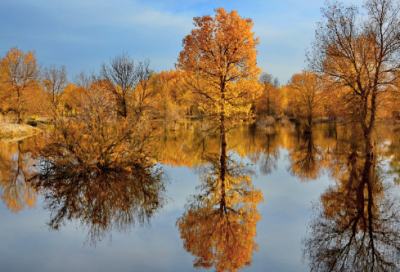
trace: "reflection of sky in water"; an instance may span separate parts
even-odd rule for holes
[[[25,209],[16,214],[9,211],[4,203],[0,202],[0,271],[194,271],[192,264],[194,257],[183,248],[178,229],[175,225],[177,218],[182,216],[187,198],[196,193],[195,187],[199,184],[199,176],[186,166],[178,167],[164,166],[171,182],[167,186],[167,194],[171,199],[162,212],[152,219],[150,228],[141,228],[137,226],[128,233],[112,232],[112,242],[106,237],[94,247],[84,244],[87,233],[77,224],[69,223],[59,231],[49,231],[46,223],[49,219],[49,212],[42,209],[43,197],[39,196],[36,203],[36,209]],[[262,191],[264,202],[258,205],[258,212],[263,216],[257,225],[255,241],[258,245],[258,252],[254,252],[252,265],[243,269],[249,271],[309,271],[309,266],[301,262],[301,240],[304,236],[311,216],[311,201],[318,200],[329,184],[328,175],[322,175],[316,180],[302,182],[296,177],[290,175],[287,170],[289,166],[288,151],[281,148],[277,170],[268,175],[260,173],[260,165],[253,165],[256,173],[252,180],[254,187]],[[246,157],[243,163],[252,163]]]

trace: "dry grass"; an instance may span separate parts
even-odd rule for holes
[[[6,123],[0,123],[0,139],[11,139],[22,138],[30,136],[38,133],[42,131],[41,130],[37,128],[29,126],[30,125],[22,125]]]
[[[16,123],[17,119],[18,118],[14,115],[8,114],[9,115],[4,115],[0,114],[0,124],[5,124]]]

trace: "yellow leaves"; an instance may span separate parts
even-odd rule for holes
[[[14,47],[7,53],[5,57],[0,60],[0,87],[1,85],[0,93],[2,94],[0,98],[0,106],[4,103],[10,108],[16,111],[19,116],[19,123],[22,119],[21,114],[27,111],[37,112],[43,106],[43,93],[40,88],[38,79],[40,70],[34,57],[34,52],[29,52],[26,54]]]
[[[314,122],[316,117],[321,116],[322,114],[323,99],[324,97],[322,92],[324,88],[323,82],[321,80],[316,74],[311,73],[307,71],[304,71],[300,74],[294,74],[291,79],[287,87],[288,91],[288,104],[294,116],[298,118],[301,121],[305,122],[307,129],[310,129]]]
[[[229,13],[223,9],[215,9],[216,13],[214,18],[207,16],[194,18],[194,24],[197,28],[192,30],[190,35],[186,36],[183,41],[184,49],[180,54],[176,67],[189,73],[192,78],[191,86],[194,92],[200,95],[206,101],[201,103],[200,109],[205,111],[209,115],[220,115],[231,119],[232,123],[237,123],[249,117],[251,102],[260,95],[260,90],[254,82],[261,70],[257,67],[256,58],[257,52],[255,48],[258,44],[258,40],[251,31],[253,24],[251,19],[240,18],[235,10]]]

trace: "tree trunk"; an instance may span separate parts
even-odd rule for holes
[[[373,147],[372,143],[371,134],[369,130],[368,132],[364,132],[365,144],[365,148],[366,156],[368,157],[372,157],[373,155]]]
[[[17,123],[20,124],[22,123],[21,110],[22,112],[21,106],[20,97],[18,97],[18,104],[17,108],[18,114],[18,118]]]
[[[225,185],[226,165],[227,150],[226,147],[227,147],[226,140],[226,136],[224,120],[224,116],[225,115],[221,114],[221,124],[220,128],[221,136],[221,147],[220,166],[220,170],[221,190],[220,213],[222,217],[225,207],[226,203],[225,199],[226,195],[225,190]]]
[[[226,157],[227,153],[226,146],[227,146],[226,139],[225,115],[224,108],[224,104],[222,106],[222,110],[220,114],[220,124],[221,144],[220,169],[221,191],[220,212],[221,217],[225,208],[226,203],[225,196],[226,196],[225,191],[225,185],[226,163]],[[224,103],[225,100],[225,84],[222,84],[221,89],[221,99]]]

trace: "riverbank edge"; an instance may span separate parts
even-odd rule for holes
[[[23,138],[31,136],[36,134],[42,132],[42,130],[38,128],[30,126],[31,125],[18,124],[0,123],[0,140],[11,140]]]

